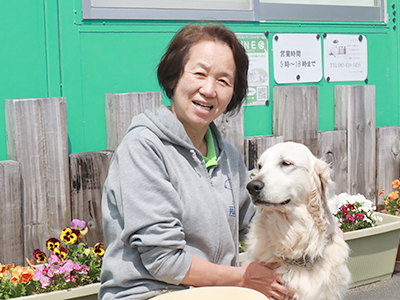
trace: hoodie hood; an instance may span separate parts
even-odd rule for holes
[[[127,131],[128,132],[138,127],[145,127],[152,131],[161,140],[192,150],[199,151],[195,147],[187,134],[183,125],[175,116],[172,112],[170,106],[161,105],[157,110],[155,114],[148,110],[141,114],[133,118],[130,126]],[[210,126],[214,139],[217,155],[222,151],[224,142],[221,134],[214,123],[212,122]]]

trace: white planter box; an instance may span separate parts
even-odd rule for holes
[[[345,239],[351,249],[350,258],[348,265],[352,275],[352,283],[351,287],[354,287],[391,278],[393,273],[399,244],[400,232],[400,217],[379,213],[375,214],[382,217],[383,221],[378,223],[375,227],[344,233]]]

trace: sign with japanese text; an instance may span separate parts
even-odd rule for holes
[[[275,34],[273,38],[273,51],[274,77],[275,81],[280,84],[293,83],[318,82],[322,79],[322,60],[321,37],[316,34]]]
[[[362,35],[327,35],[324,39],[324,76],[327,81],[363,81],[367,78],[368,72],[367,38]]]
[[[246,96],[245,106],[264,105],[269,98],[269,70],[268,41],[263,33],[257,33],[253,34],[249,33],[236,33],[237,37],[245,49],[249,59],[248,82],[248,92]]]

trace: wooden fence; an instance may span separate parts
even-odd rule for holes
[[[6,119],[9,160],[0,162],[0,202],[1,208],[0,263],[24,264],[25,257],[32,257],[32,251],[37,248],[44,249],[46,240],[51,237],[59,237],[60,231],[75,218],[86,220],[89,230],[86,241],[91,245],[103,239],[101,208],[101,193],[113,152],[122,139],[133,116],[147,108],[154,111],[162,102],[161,93],[106,94],[107,149],[103,151],[68,154],[68,135],[66,123],[66,98],[18,99],[6,100]],[[264,150],[277,143],[290,140],[306,144],[316,156],[321,157],[331,164],[337,188],[336,192],[360,193],[377,203],[382,202],[377,196],[379,189],[392,190],[391,182],[400,176],[400,127],[375,127],[375,86],[335,86],[335,130],[318,132],[318,102],[325,99],[318,99],[318,87],[284,87],[274,88],[273,123],[273,136],[243,137],[243,112],[232,118],[220,117],[216,122],[224,137],[237,147],[243,155],[249,170],[255,167],[257,159]]]

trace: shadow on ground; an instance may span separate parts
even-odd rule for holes
[[[349,290],[344,300],[377,300],[375,299],[384,300],[396,300],[400,299],[400,272],[395,272],[391,279],[370,284],[354,288]]]

